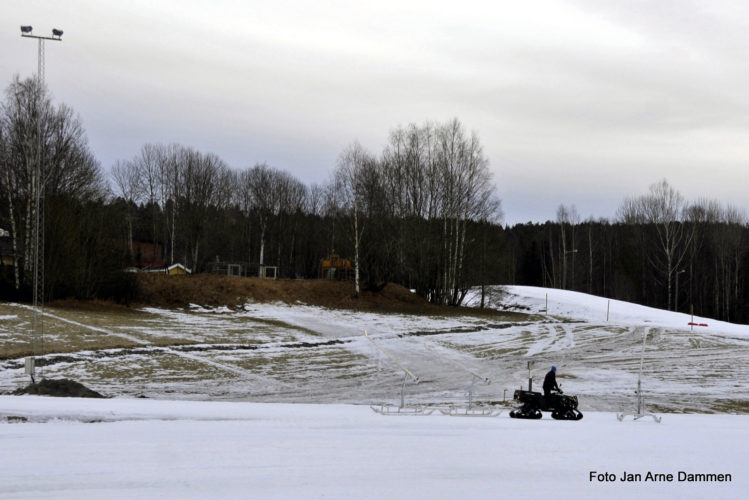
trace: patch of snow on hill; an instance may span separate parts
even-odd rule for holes
[[[689,314],[667,311],[618,300],[609,299],[574,291],[526,286],[503,286],[493,288],[491,307],[506,310],[512,310],[534,314],[547,314],[551,316],[600,324],[605,323],[632,326],[666,327],[690,330],[690,322],[708,326],[693,326],[692,329],[749,337],[749,325],[740,325],[697,316],[693,318]],[[472,289],[466,297],[465,305],[473,307],[480,305],[480,289]],[[548,301],[548,313],[546,310]]]

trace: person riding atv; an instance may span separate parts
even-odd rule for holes
[[[542,411],[550,411],[554,420],[579,420],[583,418],[583,414],[577,410],[578,400],[577,396],[567,396],[563,394],[556,381],[556,367],[552,366],[544,379],[543,388],[544,394],[527,390],[516,390],[513,397],[523,405],[510,412],[510,418],[531,419],[542,419]]]
[[[543,385],[544,397],[546,398],[550,396],[552,391],[554,390],[561,394],[563,393],[559,387],[556,380],[556,367],[552,366],[550,370],[546,375],[544,379]]]
[[[543,382],[544,402],[544,406],[552,407],[556,406],[558,396],[563,394],[563,393],[556,380],[556,366],[552,366],[550,370],[546,375]]]

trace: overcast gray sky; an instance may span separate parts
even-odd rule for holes
[[[64,30],[63,42],[46,43],[46,81],[56,101],[68,104],[80,115],[93,150],[107,172],[115,160],[132,158],[145,142],[178,143],[217,154],[235,169],[263,162],[288,171],[306,183],[325,183],[341,150],[355,139],[375,154],[381,152],[391,130],[400,125],[459,118],[467,129],[478,132],[490,163],[508,223],[554,219],[558,204],[575,204],[581,217],[613,217],[623,197],[644,194],[650,184],[665,178],[689,200],[707,196],[746,210],[749,205],[749,1],[642,1],[405,1],[166,1],[2,0],[0,43],[0,83],[5,89],[15,73],[27,78],[37,71],[37,43],[20,37],[20,24],[33,25],[35,34],[48,34],[54,26]]]

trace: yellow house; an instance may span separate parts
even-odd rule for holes
[[[192,271],[184,266],[184,265],[177,263],[170,266],[166,269],[166,274],[171,275],[190,275]]]

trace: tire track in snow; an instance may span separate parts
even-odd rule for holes
[[[233,367],[200,357],[196,355],[177,351],[167,347],[164,351],[170,354],[186,359],[189,359],[216,368],[247,378],[256,378],[251,373],[239,368]]]
[[[532,344],[524,356],[530,357],[540,353],[547,349],[551,345],[557,340],[556,331],[553,326],[549,327],[544,325],[539,329],[544,331],[540,333],[541,339]],[[544,332],[546,334],[544,337]]]
[[[575,347],[573,329],[571,326],[563,324],[555,324],[549,328],[554,332],[555,336],[551,342],[546,346],[545,350],[548,352],[552,352],[561,351]]]
[[[567,325],[560,325],[561,329],[565,332],[565,344],[564,349],[573,349],[575,346],[575,336],[574,327]]]

